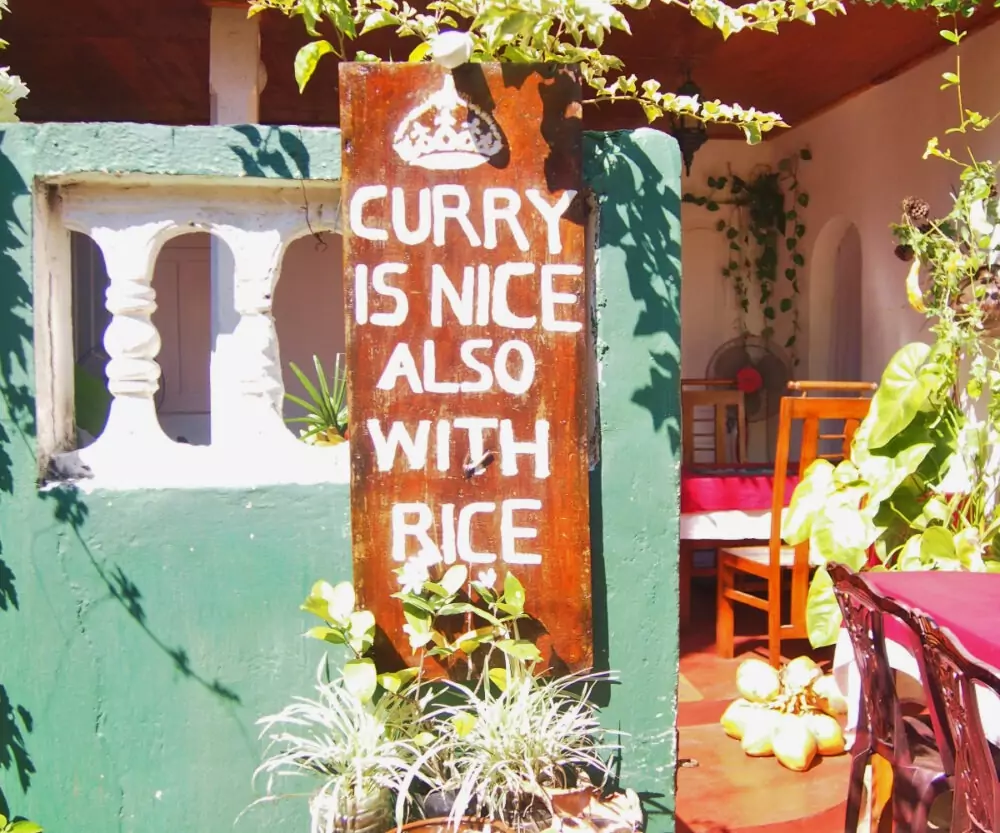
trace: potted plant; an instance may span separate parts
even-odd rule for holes
[[[489,569],[470,582],[467,567],[458,564],[443,571],[416,556],[396,571],[401,589],[393,595],[405,606],[409,641],[417,655],[416,667],[383,671],[372,653],[377,622],[369,611],[357,608],[352,584],[317,582],[302,607],[323,621],[306,635],[346,648],[349,655],[337,680],[319,679],[316,699],[298,698],[284,710],[261,721],[270,740],[268,756],[257,772],[268,775],[266,802],[285,795],[309,796],[313,833],[338,833],[417,824],[425,828],[480,829],[485,823],[530,830],[550,826],[553,816],[601,815],[630,830],[641,824],[641,808],[633,792],[606,794],[612,768],[606,756],[618,747],[606,741],[591,694],[595,683],[612,678],[605,673],[544,674],[537,645],[521,636],[520,627],[526,619],[524,587],[510,572],[498,590],[496,573]],[[281,793],[274,789],[277,777],[311,775],[314,788],[304,793]]]
[[[376,702],[364,699],[348,686],[343,677],[332,681],[322,679],[322,664],[314,698],[298,697],[281,711],[259,721],[269,739],[268,756],[255,773],[268,775],[266,800],[303,793],[276,793],[275,788],[277,781],[295,777],[305,777],[311,783],[308,791],[312,833],[384,833],[391,824],[391,790],[417,753],[412,736],[415,704],[402,698],[386,697]]]
[[[313,445],[335,445],[346,441],[348,437],[348,416],[346,400],[347,382],[346,370],[342,365],[343,355],[337,353],[331,387],[319,358],[314,355],[313,360],[316,377],[315,385],[293,361],[288,365],[301,384],[308,399],[286,393],[285,398],[302,408],[305,415],[286,419],[287,424],[304,424],[299,433],[300,440]]]

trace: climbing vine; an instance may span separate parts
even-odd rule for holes
[[[685,193],[683,201],[703,207],[710,212],[726,212],[716,222],[715,229],[724,235],[727,245],[728,258],[721,274],[731,283],[737,299],[738,325],[741,333],[748,333],[747,317],[753,303],[759,307],[764,323],[760,336],[767,340],[774,338],[778,312],[790,316],[791,326],[784,344],[792,353],[794,364],[798,363],[795,347],[799,331],[798,297],[800,293],[800,276],[806,261],[801,242],[806,232],[803,214],[809,203],[809,194],[802,188],[798,173],[800,163],[811,160],[811,152],[804,148],[797,153],[782,159],[776,167],[758,165],[747,178],[732,174],[707,177],[708,194]]]

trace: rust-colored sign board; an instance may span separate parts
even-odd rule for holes
[[[567,68],[467,64],[451,72],[435,65],[341,64],[340,71],[343,144],[343,214],[350,418],[352,531],[356,584],[363,603],[373,610],[401,658],[412,663],[400,603],[389,596],[400,588],[394,571],[408,559],[426,559],[433,573],[455,563],[467,563],[471,574],[514,572],[528,590],[528,611],[545,629],[538,643],[551,663],[577,668],[593,663],[587,437],[587,302],[581,166],[580,88],[577,76]]]

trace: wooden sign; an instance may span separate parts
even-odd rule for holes
[[[372,610],[402,659],[412,663],[400,603],[389,596],[400,588],[394,571],[410,559],[423,559],[434,575],[454,563],[467,563],[471,574],[512,571],[526,586],[529,612],[546,631],[537,642],[551,664],[580,668],[593,663],[587,443],[587,303],[581,169],[580,86],[573,70],[531,66],[465,65],[451,72],[435,65],[342,64],[340,69],[343,152],[343,213],[350,417],[352,530],[356,585],[362,602]]]

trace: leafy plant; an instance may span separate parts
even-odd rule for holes
[[[760,334],[764,339],[773,339],[778,312],[791,314],[791,330],[785,341],[785,347],[793,351],[793,363],[799,363],[794,350],[799,330],[798,296],[800,292],[799,277],[807,259],[799,246],[807,230],[801,214],[809,203],[809,194],[802,189],[798,174],[799,162],[811,160],[810,150],[804,148],[796,154],[782,159],[776,169],[761,165],[746,179],[733,174],[707,177],[708,194],[685,193],[683,199],[714,213],[728,208],[727,216],[716,220],[715,229],[724,235],[728,246],[728,259],[721,273],[732,285],[737,297],[740,332],[748,332],[746,318],[753,302],[757,304],[765,325]]]
[[[306,393],[308,400],[286,392],[285,397],[305,410],[305,416],[288,418],[286,422],[293,424],[303,424],[308,426],[300,431],[300,438],[306,442],[319,445],[333,445],[347,440],[348,414],[346,400],[347,372],[342,363],[343,354],[337,354],[331,387],[319,358],[314,355],[313,360],[317,380],[315,385],[295,363],[289,363],[289,367],[298,379]]]
[[[301,608],[323,620],[306,635],[346,649],[347,657],[335,681],[318,683],[319,700],[298,699],[279,714],[262,720],[278,750],[258,770],[272,774],[320,773],[320,805],[327,796],[339,807],[340,796],[360,786],[396,791],[396,824],[403,824],[412,796],[422,791],[453,792],[457,797],[451,813],[455,820],[470,810],[517,822],[540,805],[551,810],[549,791],[583,775],[584,768],[607,778],[609,769],[601,754],[617,747],[605,742],[590,695],[594,684],[611,676],[597,673],[552,677],[536,673],[542,655],[533,641],[521,638],[518,624],[525,619],[526,590],[513,574],[507,573],[499,590],[495,571],[486,569],[471,581],[466,565],[443,567],[416,555],[395,571],[401,588],[393,596],[403,604],[407,636],[419,660],[415,668],[381,671],[372,652],[377,624],[370,611],[358,609],[352,584],[317,581]],[[452,679],[425,675],[425,663],[431,657],[449,665]],[[347,771],[355,756],[360,756],[352,777]],[[325,762],[328,755],[336,755],[337,764]],[[274,795],[269,779],[267,800]]]
[[[627,72],[621,58],[602,50],[606,35],[616,30],[631,33],[625,12],[646,9],[650,0],[433,0],[420,9],[403,0],[248,0],[251,14],[275,8],[290,16],[301,16],[306,30],[314,40],[302,47],[295,59],[295,75],[301,90],[308,82],[320,58],[329,53],[346,60],[350,43],[380,28],[393,28],[398,37],[415,41],[409,61],[422,61],[437,54],[458,54],[461,61],[551,62],[577,65],[593,97],[589,102],[632,101],[640,104],[650,122],[667,114],[691,116],[705,122],[737,124],[750,142],[759,142],[764,132],[783,125],[780,114],[661,91],[661,84],[653,78],[642,82]],[[776,33],[781,24],[793,21],[815,24],[816,13],[845,13],[841,0],[768,0],[732,6],[720,0],[663,0],[664,4],[682,7],[706,27],[717,29],[724,39],[743,30],[759,30]],[[354,61],[376,61],[380,58],[363,50],[355,50]],[[325,21],[332,25],[334,41],[320,36],[319,27]]]
[[[851,457],[835,466],[823,458],[814,462],[796,488],[783,523],[782,535],[789,546],[808,541],[812,558],[843,563],[855,570],[967,570],[1000,572],[1000,522],[995,515],[996,479],[989,476],[989,451],[997,442],[997,428],[962,412],[951,395],[954,379],[950,358],[938,349],[917,342],[900,349],[886,368],[868,414],[854,435]],[[814,575],[807,600],[807,622],[810,640],[815,647],[835,643],[841,620],[828,572],[821,566]]]
[[[23,819],[9,819],[0,813],[0,833],[42,833],[43,828],[34,822]]]
[[[311,833],[330,833],[337,818],[354,814],[359,807],[380,805],[387,818],[389,813],[388,790],[396,786],[419,754],[413,731],[417,711],[414,703],[403,698],[389,697],[375,702],[359,698],[348,686],[345,679],[324,682],[320,665],[315,700],[298,697],[280,712],[257,721],[269,739],[268,752],[275,750],[260,766],[253,777],[267,773],[267,795],[256,803],[297,795],[297,793],[275,793],[275,780],[303,776],[320,785],[310,790]]]
[[[500,684],[477,689],[444,680],[445,694],[452,694],[452,702],[442,702],[423,719],[435,739],[409,772],[411,781],[431,761],[439,765],[432,770],[438,790],[456,795],[449,819],[454,825],[474,807],[477,813],[518,826],[545,809],[553,813],[550,792],[574,785],[579,773],[598,773],[603,781],[610,777],[609,763],[601,754],[616,751],[619,745],[606,743],[596,707],[589,701],[595,683],[609,679],[609,674],[579,673],[544,679],[532,674],[532,664],[508,653],[502,675],[491,675]]]

